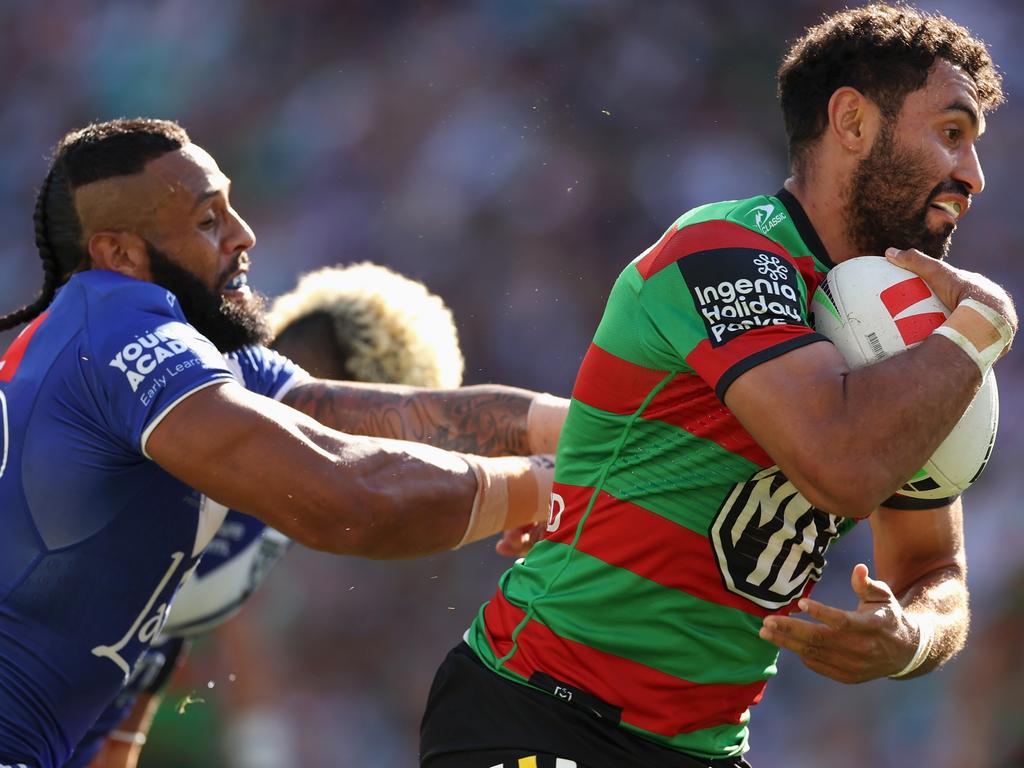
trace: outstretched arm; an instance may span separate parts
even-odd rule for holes
[[[431,390],[399,385],[357,383],[316,379],[297,386],[286,395],[283,402],[334,429],[347,433],[414,441],[446,449],[488,456],[554,453],[568,406],[568,400],[508,386],[480,385],[451,390]]]
[[[893,510],[881,507],[871,518],[877,579],[870,577],[866,565],[856,565],[850,581],[859,603],[855,610],[841,610],[810,599],[801,599],[800,608],[815,622],[793,617],[772,616],[765,619],[761,637],[798,654],[809,669],[843,683],[857,683],[887,676],[903,678],[925,674],[953,657],[965,644],[969,621],[961,504],[959,500],[944,508],[928,510]]]
[[[331,429],[289,407],[250,392],[230,381],[194,392],[171,409],[152,432],[144,448],[150,457],[174,476],[224,505],[256,516],[283,533],[308,546],[337,553],[377,558],[413,557],[440,551],[545,517],[552,473],[550,463],[515,457],[491,458],[458,454],[411,442],[349,435]]]

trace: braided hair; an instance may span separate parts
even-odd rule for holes
[[[181,148],[190,141],[186,131],[175,122],[145,118],[121,119],[95,123],[66,134],[55,148],[53,160],[37,196],[33,217],[36,247],[42,264],[44,275],[40,294],[32,303],[0,317],[0,331],[10,329],[36,318],[52,302],[57,290],[72,274],[88,266],[88,255],[82,240],[82,226],[74,205],[74,192],[79,186],[113,177],[140,173],[148,161]]]

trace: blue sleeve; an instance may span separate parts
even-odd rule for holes
[[[91,367],[94,372],[97,395],[105,421],[116,436],[136,450],[144,451],[145,442],[152,430],[173,407],[188,395],[206,386],[234,378],[224,358],[212,343],[186,322],[176,302],[168,301],[169,293],[156,285],[130,280],[126,285],[90,305],[87,318],[89,342],[96,364]]]
[[[261,395],[280,400],[295,385],[310,378],[309,374],[290,360],[270,349],[262,346],[251,346],[225,356],[229,366],[246,389]]]

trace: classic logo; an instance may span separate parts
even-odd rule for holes
[[[767,205],[756,206],[752,209],[755,215],[755,225],[759,228],[767,221],[774,211],[774,205],[766,204]]]
[[[697,252],[680,259],[677,263],[694,299],[694,304],[705,324],[709,340],[714,348],[724,344],[753,328],[775,325],[805,324],[796,270],[780,256],[751,249],[734,248]]]
[[[713,520],[710,533],[720,573],[727,589],[771,610],[780,609],[802,594],[809,580],[818,580],[826,563],[824,556],[830,544],[839,535],[836,517],[815,508],[805,499],[776,465],[758,472],[745,482],[736,485]]]
[[[763,234],[767,234],[786,218],[785,210],[775,213],[775,206],[771,204],[756,206],[752,208],[755,225]]]

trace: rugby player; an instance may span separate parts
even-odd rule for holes
[[[35,211],[36,240],[45,274],[43,290],[35,302],[0,319],[0,330],[30,322],[0,360],[0,525],[0,764],[47,768],[63,765],[83,735],[123,686],[140,656],[158,634],[174,591],[218,530],[228,507],[250,514],[305,545],[332,552],[378,558],[410,557],[445,550],[545,516],[551,462],[527,454],[549,452],[557,442],[563,404],[554,397],[494,386],[435,392],[395,386],[346,384],[313,378],[279,354],[259,345],[266,335],[260,302],[246,283],[254,234],[229,203],[229,181],[211,157],[172,121],[122,119],[92,125],[64,136],[40,190]]]
[[[949,659],[964,643],[968,625],[961,501],[952,497],[929,505],[896,494],[953,428],[1018,327],[1008,293],[985,278],[944,264],[953,230],[985,183],[975,146],[989,112],[1002,101],[1001,82],[984,44],[950,20],[902,6],[873,5],[829,15],[790,48],[779,71],[779,93],[789,141],[790,175],[779,192],[691,209],[620,274],[580,370],[558,452],[552,511],[543,541],[501,578],[498,591],[439,669],[424,712],[420,763],[427,768],[745,766],[750,711],[775,671],[779,648],[791,649],[811,670],[844,683],[924,675]],[[884,253],[925,280],[954,312],[948,323],[905,354],[851,372],[833,345],[813,331],[807,308],[812,295],[831,266],[855,256]],[[875,573],[858,563],[850,579],[859,606],[845,611],[809,599],[829,545],[865,517],[871,518]]]
[[[464,362],[453,317],[441,298],[422,285],[378,264],[362,263],[342,268],[328,267],[303,275],[293,290],[276,298],[267,318],[273,340],[270,346],[315,377],[338,380],[390,383],[441,389],[461,386]],[[186,580],[176,595],[160,638],[134,668],[132,678],[79,744],[65,768],[135,768],[165,686],[182,656],[183,641],[214,629],[237,612],[287,550],[290,541],[252,517],[230,509],[220,530],[203,554],[192,577]],[[246,741],[246,749],[287,749],[284,744],[267,744],[266,737],[253,744],[253,733]],[[246,669],[249,681],[261,670]],[[266,735],[279,742],[280,733]],[[263,754],[260,759],[265,764],[271,755]],[[235,638],[249,637],[236,631]]]

